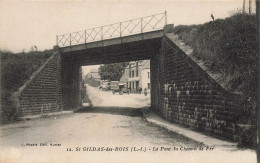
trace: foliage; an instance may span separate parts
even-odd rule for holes
[[[246,148],[255,149],[256,149],[257,145],[257,129],[256,125],[252,125],[252,127],[250,129],[246,130],[241,133],[241,137],[238,143],[238,147]]]
[[[1,105],[0,120],[0,124],[2,123],[11,122],[15,120],[17,120],[18,117],[16,112],[16,108],[14,104],[14,100],[12,98],[11,94],[12,92],[5,90],[1,90]]]
[[[124,72],[124,70],[128,64],[127,62],[123,62],[121,63],[117,63],[101,65],[99,69],[99,74],[101,78],[101,80],[118,81],[119,81],[122,76]]]
[[[51,51],[37,52],[37,55],[36,52],[23,53],[19,53],[15,54],[10,52],[6,52],[0,51],[1,55],[2,64],[1,65],[2,85],[2,88],[7,90],[14,91],[18,89],[25,81],[29,79],[33,72],[37,70],[44,62],[45,60],[51,56]]]
[[[193,55],[200,59],[204,60],[205,64],[211,71],[221,73],[224,81],[228,78],[227,88],[231,91],[236,92],[242,92],[247,98],[251,97],[256,100],[256,76],[257,56],[256,19],[255,15],[251,15],[238,13],[230,17],[225,19],[218,19],[213,22],[209,22],[202,25],[183,26],[179,26],[174,29],[175,34],[178,34],[181,39],[187,44],[191,46],[194,50]]]
[[[34,71],[36,71],[45,61],[48,58],[52,55],[52,51],[48,50],[42,52],[38,52],[20,53],[15,54],[9,51],[1,50],[0,48],[1,62],[1,122],[4,123],[14,120],[17,118],[16,111],[16,109],[14,105],[14,100],[13,100],[11,95],[20,87],[27,81]]]
[[[181,38],[187,45],[191,45],[192,46],[193,44],[194,39],[195,41],[195,37],[199,27],[201,26],[199,25],[189,25],[191,26],[185,25],[180,25],[174,28],[174,33],[178,35],[180,40]]]
[[[224,20],[220,19],[203,24],[204,25],[179,26],[174,29],[175,34],[187,44],[194,48],[193,55],[199,59],[203,60],[208,69],[221,74],[221,81],[226,84],[226,88],[233,92],[241,92],[246,99],[250,99],[251,105],[246,106],[247,112],[241,113],[246,118],[250,117],[250,124],[252,124],[252,128],[243,134],[239,143],[241,146],[254,148],[256,143],[255,138],[256,132],[255,119],[257,84],[257,61],[258,57],[257,48],[257,39],[256,30],[257,32],[256,16],[254,15],[243,14],[239,12],[237,13],[232,13],[232,15]]]

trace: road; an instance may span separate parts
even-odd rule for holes
[[[93,105],[96,107],[105,107],[109,106],[122,107],[128,107],[135,108],[148,107],[150,104],[150,97],[149,93],[146,97],[144,94],[130,94],[124,93],[123,95],[119,95],[119,93],[112,94],[112,91],[104,91],[98,90],[98,88],[87,86],[87,92],[91,100]]]
[[[190,162],[195,160],[195,158],[204,158],[206,163],[208,158],[217,156],[214,151],[202,151],[204,152],[193,151],[193,149],[203,146],[201,144],[154,125],[145,121],[140,110],[149,107],[150,101],[150,96],[145,96],[142,94],[134,94],[114,95],[110,92],[100,91],[96,88],[88,86],[87,91],[92,102],[93,107],[87,108],[82,112],[65,115],[53,116],[1,126],[0,141],[1,152],[0,153],[0,162],[14,161],[15,162],[87,162],[116,162],[131,162],[138,160],[142,163],[144,158],[151,162],[169,162],[173,159]]]

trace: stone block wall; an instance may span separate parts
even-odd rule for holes
[[[82,76],[82,70],[80,65],[75,61],[73,59],[71,56],[64,56],[64,54],[62,54],[61,59],[62,62],[61,67],[61,75],[62,95],[63,109],[66,110],[72,110],[78,107],[81,107],[81,100],[82,100],[80,88],[81,88]]]
[[[57,51],[53,56],[48,59],[35,73],[31,76],[29,81],[23,86],[19,90],[16,94],[18,99],[17,102],[17,110],[20,117],[31,115],[42,114],[52,112],[63,111],[62,103],[62,99],[61,78],[61,62],[60,55]]]
[[[163,38],[161,52],[151,58],[151,88],[151,108],[163,117],[171,122],[175,123],[204,132],[233,140],[237,140],[239,135],[237,126],[236,124],[239,112],[241,111],[243,106],[239,96],[231,93],[227,91],[218,84],[177,46],[168,38],[166,36]]]

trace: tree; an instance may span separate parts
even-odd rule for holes
[[[99,74],[101,78],[101,80],[118,81],[119,81],[122,76],[124,72],[124,70],[128,64],[128,62],[124,62],[120,63],[117,63],[101,65],[99,69]]]

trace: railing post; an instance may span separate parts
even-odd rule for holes
[[[142,41],[143,39],[143,18],[141,18],[140,22],[141,20],[141,31]]]
[[[85,45],[86,43],[86,29],[85,31]]]
[[[56,35],[56,44],[58,47],[58,35]]]
[[[143,33],[143,18],[141,18],[141,33]]]
[[[122,30],[121,25],[122,23],[120,21],[120,37],[122,37],[122,33],[121,32]]]
[[[101,38],[102,46],[104,46],[103,39],[103,26],[101,26]]]
[[[122,26],[121,28],[122,22],[120,22],[120,40],[122,44]]]
[[[167,11],[165,11],[165,25],[167,25]]]
[[[101,26],[101,40],[103,40],[103,26]]]
[[[71,32],[70,34],[70,47],[71,45]]]

